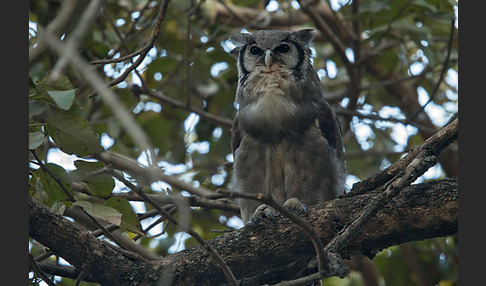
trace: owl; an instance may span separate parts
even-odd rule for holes
[[[229,53],[236,58],[239,78],[235,99],[238,106],[233,125],[231,142],[234,159],[232,183],[234,189],[241,192],[262,193],[269,195],[277,202],[295,211],[306,210],[306,206],[317,204],[337,197],[342,194],[345,177],[345,164],[343,156],[343,143],[340,125],[328,102],[323,98],[319,78],[310,61],[312,54],[310,48],[314,35],[311,28],[297,31],[262,30],[252,33],[241,33],[228,38],[236,47]],[[256,201],[242,199],[238,201],[244,223],[267,217],[271,218],[276,214],[273,209]]]

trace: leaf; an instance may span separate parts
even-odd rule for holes
[[[427,3],[427,1],[423,0],[415,0],[411,1],[411,4],[421,8],[425,10],[428,10],[432,12],[436,12],[438,11],[437,7],[431,4]]]
[[[134,211],[128,200],[124,198],[118,197],[112,197],[105,202],[105,206],[111,207],[119,211],[122,215],[121,223],[121,227],[130,232],[137,234],[144,235],[143,230],[137,215]]]
[[[41,145],[43,140],[45,136],[44,133],[40,132],[29,132],[29,149],[35,149]]]
[[[32,118],[33,116],[41,114],[46,108],[46,105],[34,100],[29,100],[29,118]]]
[[[61,179],[71,182],[75,182],[81,185],[85,189],[92,195],[97,197],[104,198],[110,196],[114,188],[115,184],[113,177],[107,174],[90,174],[101,169],[105,166],[103,163],[97,162],[89,162],[81,160],[76,160],[74,163],[77,169],[69,172],[63,175]]]
[[[48,75],[36,84],[32,79],[29,83],[30,87],[29,92],[29,99],[37,101],[41,103],[48,103],[59,107],[65,110],[70,109],[73,103],[75,95],[75,90],[67,77],[63,76],[60,80],[53,84],[47,84]]]
[[[82,208],[90,215],[101,219],[109,222],[118,226],[121,224],[121,220],[122,214],[120,213],[115,209],[111,207],[104,206],[91,203],[92,202],[84,201],[77,201],[72,204]]]
[[[63,215],[64,212],[67,207],[66,204],[66,202],[62,201],[57,201],[52,205],[51,210],[55,213],[61,215]]]
[[[37,194],[40,200],[45,204],[50,207],[57,201],[62,200],[68,199],[68,197],[57,182],[42,168],[38,168],[38,169],[34,171],[31,178],[29,182],[30,186],[35,188]],[[67,171],[62,167],[52,163],[46,163],[45,166],[55,177],[60,178]]]
[[[47,92],[49,95],[61,109],[68,110],[71,108],[75,95],[75,91],[76,90],[73,89],[69,90],[65,90],[61,91],[55,90],[48,90]]]
[[[365,15],[374,14],[383,11],[384,9],[388,10],[390,9],[388,1],[373,1],[371,2],[366,2],[361,4],[363,5],[360,5],[359,13],[362,14],[367,14]]]
[[[73,89],[73,86],[69,78],[65,75],[60,78],[61,79],[56,80],[56,82],[52,83],[48,83],[49,76],[45,76],[37,85],[40,86],[45,89],[50,90],[69,90]]]
[[[46,126],[46,130],[60,149],[67,154],[75,154],[81,157],[92,154],[98,153],[104,150],[99,141],[97,136],[89,122],[83,117],[74,113],[58,110],[53,110],[52,112],[46,120],[49,125]]]

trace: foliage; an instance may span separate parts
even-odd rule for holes
[[[97,157],[100,152],[109,151],[149,166],[152,161],[165,174],[197,188],[231,188],[231,131],[228,123],[235,114],[234,97],[237,80],[235,61],[228,53],[230,47],[227,37],[244,29],[252,32],[256,27],[278,29],[313,27],[316,31],[314,66],[320,75],[324,94],[340,118],[345,140],[349,190],[354,182],[365,179],[386,167],[447,123],[456,114],[458,102],[457,77],[457,27],[451,31],[457,1],[418,0],[382,1],[374,0],[352,1],[331,1],[332,13],[340,22],[331,27],[345,48],[344,55],[300,9],[303,2],[238,0],[232,2],[216,1],[171,1],[155,42],[135,70],[125,75],[125,71],[139,58],[140,54],[121,61],[117,59],[141,49],[151,39],[162,1],[138,1],[104,1],[78,48],[81,57],[91,63],[149,139],[152,150],[141,150],[138,139],[133,137],[113,108],[82,73],[74,68],[61,69],[62,76],[56,76],[60,56],[51,47],[29,62],[29,139],[30,159],[29,194],[60,213],[77,206],[106,225],[111,224],[121,227],[124,235],[159,255],[166,255],[198,243],[153,212],[151,206],[130,195],[125,179],[153,195],[184,197],[195,195],[179,185],[157,178],[140,178]],[[441,285],[457,285],[457,237],[447,237],[412,244],[415,263],[422,265],[429,281]],[[222,230],[240,225],[236,212],[224,208],[180,205],[169,210],[180,220],[190,218],[190,227],[204,239],[214,238]],[[403,258],[402,248],[398,246],[379,253],[374,260],[375,270],[386,285],[410,285],[419,283],[409,260]],[[67,1],[30,1],[29,42],[32,49],[43,37],[41,32],[53,21]],[[456,175],[454,156],[448,156],[418,181]],[[65,42],[73,38],[83,13],[74,13],[57,36]],[[365,285],[358,271],[344,279],[329,279],[329,285]],[[41,254],[42,247],[32,240],[29,251],[36,256]],[[58,285],[72,285],[74,280],[59,277]],[[89,3],[80,2],[76,11],[85,11]],[[279,24],[276,17],[288,17],[287,24]],[[328,2],[320,2],[317,12],[328,7]],[[30,281],[35,285],[39,280],[35,274]],[[351,30],[352,37],[338,29]],[[264,15],[255,19],[250,15]]]

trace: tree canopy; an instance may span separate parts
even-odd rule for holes
[[[323,251],[341,256],[352,271],[343,278],[331,277],[323,280],[329,285],[457,285],[458,248],[457,244],[458,108],[458,48],[457,1],[419,0],[380,1],[376,0],[345,1],[165,0],[155,1],[52,0],[29,2],[29,220],[30,282],[34,285],[131,285],[186,284],[206,285],[231,284],[233,279],[244,285],[275,284],[283,280],[314,279],[318,267],[312,260],[317,248],[302,229],[307,224],[319,238]],[[346,196],[309,209],[309,216],[294,221],[285,215],[274,223],[243,227],[234,199],[242,194],[231,193],[231,124],[236,110],[234,99],[238,78],[235,60],[228,53],[232,47],[227,38],[235,33],[265,29],[295,30],[314,28],[313,65],[321,80],[322,93],[338,116],[343,132],[347,173]],[[96,264],[114,268],[96,269]]]

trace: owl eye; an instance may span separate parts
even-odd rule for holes
[[[277,47],[276,46],[276,51],[278,51],[280,53],[286,53],[290,50],[290,46],[287,44],[283,44],[281,45]]]
[[[255,46],[254,46],[250,48],[250,53],[254,55],[258,55],[263,53],[263,50]]]

